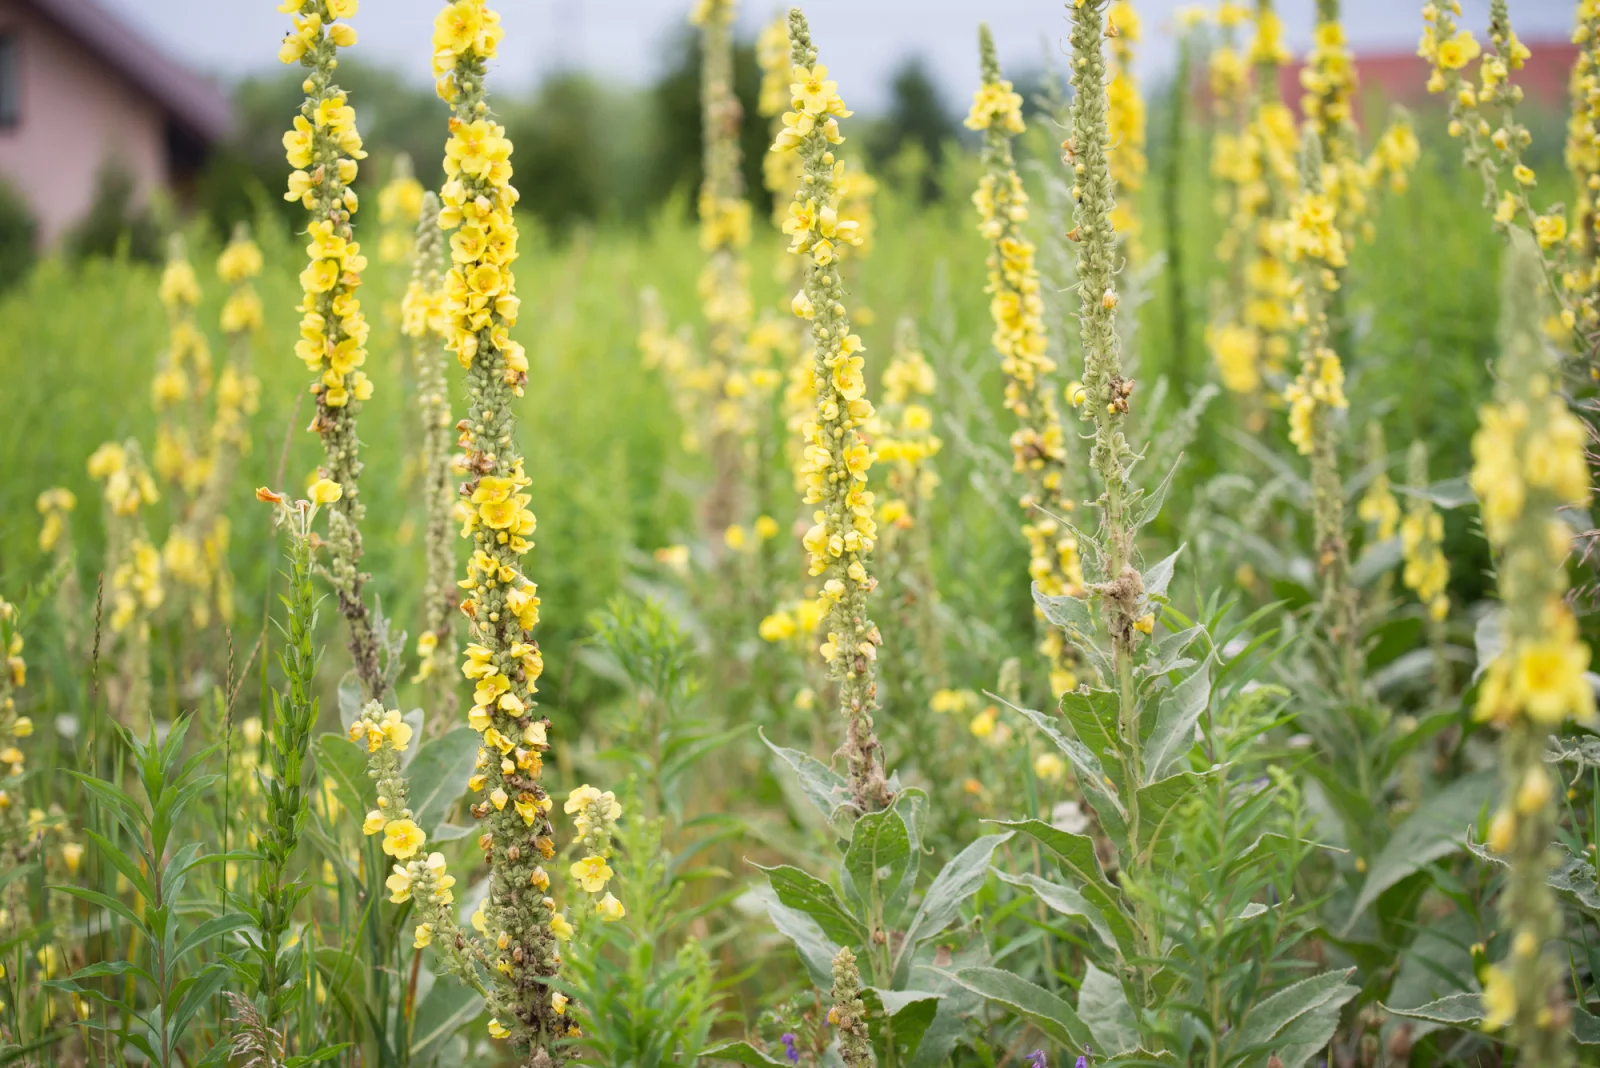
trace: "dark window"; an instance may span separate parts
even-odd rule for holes
[[[19,43],[17,33],[9,31],[0,31],[0,128],[9,128],[17,125],[21,118],[21,99],[22,83]]]

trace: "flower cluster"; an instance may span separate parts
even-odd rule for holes
[[[1218,255],[1231,269],[1230,301],[1221,320],[1208,328],[1206,339],[1224,386],[1234,393],[1254,397],[1262,389],[1264,374],[1280,373],[1291,350],[1293,273],[1287,260],[1287,208],[1299,180],[1295,159],[1297,136],[1293,115],[1277,96],[1277,71],[1290,57],[1282,42],[1282,25],[1270,5],[1260,4],[1255,14],[1256,35],[1248,56],[1255,73],[1255,87],[1236,109],[1240,117],[1236,132],[1220,131],[1214,142],[1211,170],[1224,186],[1224,210],[1231,220],[1218,247]],[[1244,14],[1237,9],[1225,13],[1228,20],[1243,20]],[[1245,79],[1243,60],[1231,78]],[[1247,88],[1234,90],[1243,98]]]
[[[1319,0],[1313,46],[1300,73],[1300,84],[1305,91],[1301,99],[1301,109],[1307,123],[1316,133],[1323,146],[1328,173],[1324,180],[1341,213],[1359,211],[1364,204],[1364,184],[1361,180],[1354,138],[1354,102],[1357,90],[1355,65],[1339,15],[1337,0]]]
[[[898,327],[894,354],[883,373],[883,403],[868,428],[878,461],[888,466],[886,484],[889,491],[878,510],[878,521],[892,530],[912,528],[920,521],[923,505],[930,499],[940,480],[932,462],[944,444],[933,431],[933,416],[927,402],[937,390],[937,376],[918,345],[914,320],[906,319]]]
[[[1480,501],[1485,532],[1496,555],[1499,593],[1504,606],[1501,650],[1489,664],[1479,690],[1476,717],[1502,728],[1500,806],[1490,822],[1485,844],[1508,863],[1509,875],[1500,904],[1502,923],[1509,935],[1509,956],[1484,975],[1485,1027],[1512,1026],[1512,1038],[1527,1063],[1565,1064],[1571,1011],[1563,994],[1565,965],[1545,950],[1560,936],[1561,913],[1547,882],[1558,817],[1557,782],[1548,769],[1544,752],[1548,735],[1569,718],[1593,720],[1596,701],[1586,676],[1591,654],[1565,598],[1572,531],[1557,510],[1587,503],[1590,486],[1584,455],[1585,430],[1556,390],[1554,361],[1543,339],[1536,298],[1543,286],[1541,256],[1531,238],[1517,234],[1510,248],[1502,300],[1505,319],[1495,397],[1480,413],[1480,426],[1473,440],[1471,484]]]
[[[578,837],[576,844],[586,854],[571,865],[570,877],[594,899],[595,911],[604,922],[615,922],[627,914],[624,905],[605,887],[614,874],[607,862],[612,853],[612,841],[616,828],[616,821],[622,816],[622,807],[611,791],[602,791],[585,783],[571,792],[563,807],[564,812],[573,817]]]
[[[426,832],[416,823],[408,802],[408,786],[401,769],[399,755],[410,747],[414,731],[397,710],[386,710],[376,701],[368,703],[349,731],[350,740],[366,748],[369,777],[375,781],[377,789],[377,807],[366,814],[362,826],[365,835],[384,835],[382,846],[385,853],[399,860],[406,860],[416,855],[426,842]]]
[[[1141,23],[1132,0],[1115,0],[1108,9],[1106,34],[1109,39],[1108,119],[1112,145],[1109,157],[1112,179],[1121,197],[1113,211],[1112,223],[1115,231],[1133,253],[1137,253],[1140,228],[1134,205],[1147,173],[1145,105],[1134,74],[1134,45],[1141,39]]]
[[[519,308],[513,272],[518,246],[510,141],[488,107],[485,72],[503,37],[499,15],[479,0],[454,0],[436,17],[433,42],[438,95],[452,106],[439,225],[449,234],[451,262],[445,281],[446,344],[466,371],[469,411],[458,427],[467,478],[456,511],[474,548],[462,586],[470,639],[462,671],[477,684],[468,722],[484,736],[477,772],[468,785],[486,796],[470,810],[486,827],[478,840],[491,871],[482,929],[500,953],[494,964],[490,1032],[554,1060],[571,1025],[556,1008],[547,980],[560,970],[554,901],[528,895],[526,887],[549,883],[539,862],[555,856],[550,797],[540,783],[549,722],[536,713],[534,694],[544,664],[530,633],[539,621],[538,590],[521,569],[536,522],[523,489],[529,482],[515,442],[512,401],[522,395],[528,376],[527,352],[510,336]]]
[[[1554,332],[1568,340],[1575,330],[1591,358],[1600,335],[1600,272],[1592,257],[1581,257],[1586,239],[1569,233],[1568,217],[1559,206],[1542,215],[1534,208],[1530,193],[1539,178],[1524,156],[1533,139],[1529,129],[1517,120],[1516,107],[1523,98],[1522,89],[1510,80],[1532,55],[1511,27],[1506,0],[1491,0],[1488,34],[1490,50],[1485,52],[1470,30],[1460,27],[1460,0],[1428,0],[1423,9],[1425,25],[1417,53],[1430,64],[1429,91],[1446,95],[1449,109],[1448,133],[1463,141],[1463,158],[1469,169],[1476,171],[1484,188],[1485,204],[1492,204],[1496,231],[1509,236],[1514,223],[1533,232],[1543,253],[1548,287],[1559,308]],[[1593,74],[1585,45],[1600,13],[1580,5],[1576,41],[1581,45],[1573,76],[1575,87]],[[1569,127],[1568,158],[1579,178],[1580,204],[1589,191],[1582,173],[1583,135]],[[1475,81],[1465,69],[1481,56]],[[1585,99],[1584,115],[1594,107]]]
[[[1399,526],[1404,562],[1402,577],[1403,584],[1415,593],[1433,623],[1442,623],[1449,614],[1449,564],[1442,550],[1444,530],[1442,518],[1431,500],[1420,491],[1427,485],[1427,449],[1420,441],[1412,445],[1409,463],[1409,481],[1416,491],[1409,498],[1405,517]]]
[[[379,661],[379,640],[361,593],[367,577],[359,569],[363,548],[360,524],[365,512],[358,493],[361,464],[356,419],[360,403],[372,396],[372,383],[362,370],[370,329],[356,295],[367,261],[356,239],[352,220],[360,205],[352,187],[366,154],[346,95],[334,82],[338,49],[356,43],[355,31],[340,18],[354,17],[359,0],[285,0],[278,10],[293,14],[295,30],[286,37],[279,57],[286,63],[300,63],[308,72],[302,84],[305,97],[291,130],[282,138],[291,172],[285,199],[301,203],[308,212],[307,265],[301,273],[300,336],[295,352],[315,378],[310,388],[317,401],[311,429],[320,436],[326,458],[321,476],[340,485],[342,492],[328,519],[330,562],[327,569],[349,628],[352,660],[367,698],[379,697],[386,683]]]
[[[1292,258],[1304,268],[1295,318],[1305,329],[1300,373],[1283,394],[1289,405],[1290,440],[1303,456],[1313,454],[1318,422],[1329,418],[1329,413],[1349,406],[1343,390],[1344,374],[1338,353],[1332,348],[1326,305],[1328,296],[1340,286],[1337,272],[1346,262],[1343,238],[1336,224],[1335,205],[1321,189],[1320,181],[1309,183],[1295,203],[1289,245]]]
[[[449,666],[456,656],[454,628],[457,615],[453,516],[456,494],[451,410],[444,343],[446,323],[444,299],[445,244],[438,220],[441,206],[435,193],[420,195],[413,241],[413,275],[401,304],[402,331],[411,341],[422,435],[423,492],[426,504],[425,554],[427,565],[423,628],[415,646],[419,664],[412,682],[435,681],[430,707],[437,722],[450,722],[459,706],[455,688],[448,683]]]
[[[152,383],[152,405],[160,415],[152,461],[158,477],[187,494],[195,494],[206,481],[208,458],[198,449],[194,424],[212,384],[212,356],[207,339],[196,323],[195,309],[201,298],[201,289],[181,236],[175,235],[170,239],[167,262],[158,287],[158,296],[167,314],[168,340]]]
[[[843,143],[837,120],[850,114],[818,58],[802,13],[790,10],[791,110],[785,113],[773,150],[797,152],[803,172],[784,224],[791,250],[803,265],[805,283],[792,300],[792,311],[811,323],[814,408],[801,433],[805,443],[805,504],[819,506],[803,539],[811,576],[822,579],[821,596],[828,602],[827,635],[820,651],[838,688],[842,711],[850,723],[845,751],[855,804],[864,812],[884,808],[889,798],[880,749],[871,724],[876,704],[876,657],[881,635],[867,613],[867,596],[877,585],[865,567],[877,537],[873,494],[867,489],[867,475],[875,457],[861,432],[875,412],[866,395],[862,341],[851,330],[839,265],[841,256],[860,240],[854,223],[838,218],[837,161],[832,147]]]
[[[412,902],[419,919],[413,930],[413,947],[419,949],[432,946],[444,962],[446,971],[469,986],[477,983],[475,960],[482,956],[480,945],[461,929],[457,920],[453,888],[457,881],[450,873],[443,853],[433,852],[424,856],[419,854],[401,864],[395,864],[385,882],[392,903]]]
[[[131,440],[124,444],[105,443],[91,455],[87,465],[89,476],[104,482],[103,493],[108,513],[107,565],[111,575],[111,601],[110,626],[114,633],[148,626],[148,615],[161,606],[164,596],[161,555],[149,540],[140,509],[160,499],[154,481],[143,462],[137,443]]]
[[[19,628],[20,620],[16,606],[0,597],[0,690],[0,764],[5,768],[0,773],[0,872],[9,871],[26,844],[26,814],[20,787],[24,768],[24,757],[17,743],[33,734],[33,724],[30,718],[19,714],[15,693],[25,685],[27,666],[23,656],[24,640]]]
[[[1570,79],[1571,110],[1569,115],[1566,161],[1577,194],[1572,219],[1580,221],[1570,238],[1573,261],[1561,282],[1573,294],[1582,293],[1580,306],[1586,328],[1592,330],[1596,324],[1591,314],[1600,299],[1600,0],[1581,0],[1577,6],[1577,23],[1571,39],[1579,48]],[[1542,216],[1549,231],[1558,229],[1557,214]]]
[[[70,552],[70,515],[76,508],[76,497],[71,491],[61,487],[54,487],[41,492],[36,501],[36,507],[43,520],[38,538],[40,551],[59,555],[63,552]]]
[[[417,224],[423,209],[424,188],[414,175],[410,157],[402,153],[395,158],[391,178],[380,191],[378,201],[381,232],[379,243],[379,262],[387,264],[402,264],[412,257]]]
[[[979,231],[992,245],[987,261],[991,316],[995,327],[992,337],[1006,379],[1005,402],[1019,424],[1011,436],[1014,469],[1024,476],[1027,487],[1019,502],[1025,517],[1022,530],[1030,545],[1029,575],[1043,593],[1054,596],[1082,591],[1083,578],[1076,537],[1063,523],[1075,503],[1070,495],[1066,436],[1056,405],[1055,362],[1049,357],[1039,273],[1035,261],[1035,247],[1022,229],[1029,216],[1028,200],[1013,159],[1012,140],[1024,130],[1020,96],[1002,76],[989,30],[980,29],[982,81],[965,122],[967,128],[984,131],[984,171],[973,199],[980,218]],[[1043,650],[1051,661],[1053,691],[1059,693],[1077,685],[1058,634],[1052,627],[1045,636]]]

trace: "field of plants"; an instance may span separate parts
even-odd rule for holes
[[[1361,89],[1335,0],[1317,0],[1314,48],[1295,57],[1270,0],[1183,10],[1174,27],[1143,26],[1134,0],[1076,0],[1063,8],[1058,63],[1024,99],[976,24],[965,141],[868,171],[823,39],[794,8],[760,33],[761,189],[746,187],[731,0],[697,0],[700,179],[639,228],[608,222],[557,234],[529,218],[539,197],[494,109],[500,17],[481,0],[445,2],[426,47],[449,115],[434,165],[363,148],[363,99],[338,85],[374,3],[286,0],[279,59],[303,75],[304,105],[283,117],[282,192],[297,225],[263,202],[254,226],[172,225],[164,265],[119,256],[44,260],[0,301],[0,1064],[420,1068],[436,1065],[1191,1066],[1600,1065],[1600,758],[1590,646],[1600,621],[1590,484],[1600,446],[1600,2],[1577,4],[1570,115],[1524,102],[1525,48],[1502,0],[1475,26],[1454,0],[1431,0],[1416,20],[1430,105],[1407,114]],[[1172,86],[1140,86],[1134,59],[1157,31],[1179,38]]]

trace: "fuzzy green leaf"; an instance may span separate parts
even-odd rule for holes
[[[761,738],[768,748],[794,772],[806,797],[832,826],[840,808],[850,800],[850,789],[845,779],[808,754],[776,745],[761,732]]]
[[[430,991],[417,1006],[411,1028],[410,1063],[420,1068],[435,1058],[448,1040],[483,1011],[484,1003],[476,992],[454,981],[436,981]]]
[[[1159,780],[1175,769],[1185,767],[1184,759],[1195,745],[1195,726],[1209,703],[1211,691],[1209,665],[1204,663],[1163,695],[1160,701],[1155,724],[1146,740],[1144,757],[1146,773],[1151,780]]]
[[[1070,1004],[1043,988],[1004,970],[992,968],[969,968],[957,972],[953,978],[956,983],[1026,1019],[1057,1044],[1072,1050],[1094,1045],[1094,1036],[1079,1018]]]
[[[420,748],[407,770],[409,785],[409,801],[417,823],[432,839],[438,824],[442,822],[450,806],[466,792],[468,779],[473,771],[482,740],[478,732],[468,727],[462,727],[429,741]]]
[[[319,736],[313,744],[317,766],[321,773],[333,782],[335,793],[342,806],[355,815],[362,816],[376,807],[376,785],[367,775],[366,760],[360,749],[345,736],[331,732]]]
[[[1151,598],[1165,598],[1168,589],[1175,572],[1176,562],[1184,547],[1180,546],[1178,550],[1150,567],[1141,577],[1145,595]]]
[[[1099,1054],[1112,1056],[1139,1048],[1140,1038],[1136,1018],[1118,979],[1087,962],[1080,987],[1077,1010],[1079,1018],[1095,1037],[1094,1047]]]
[[[1337,1027],[1340,1010],[1344,1004],[1360,993],[1359,988],[1346,982],[1355,972],[1354,968],[1323,973],[1292,985],[1253,1006],[1228,1043],[1228,1064],[1253,1064],[1263,1054],[1275,1052],[1287,1068],[1299,1068],[1313,1055],[1327,1045]]]
[[[903,959],[908,959],[918,943],[939,934],[957,915],[961,905],[981,888],[986,880],[993,851],[1013,836],[1008,833],[983,836],[968,845],[941,870],[930,885],[908,927],[899,955]]]
[[[1452,994],[1429,1003],[1409,1009],[1399,1009],[1383,1004],[1384,1011],[1395,1016],[1434,1023],[1458,1026],[1472,1025],[1482,1020],[1484,1015],[1480,995],[1476,992],[1467,991]]]
[[[868,1022],[874,1043],[883,1053],[887,1037],[883,1024],[885,1017],[892,1021],[892,1030],[897,1056],[892,1059],[897,1063],[905,1064],[914,1057],[923,1037],[934,1018],[944,995],[926,991],[887,990],[875,987],[865,987],[862,996],[869,1009]],[[880,1063],[889,1059],[880,1055]]]
[[[743,1040],[713,1047],[700,1054],[703,1059],[727,1061],[731,1063],[750,1066],[777,1066],[777,1068],[791,1068],[788,1062],[772,1059]]]
[[[1098,816],[1102,827],[1119,849],[1125,851],[1127,846],[1126,813],[1098,757],[1079,741],[1062,733],[1053,721],[1038,711],[1022,708],[1016,710],[1032,722],[1067,758],[1072,765],[1077,776],[1078,784]]]
[[[867,930],[827,883],[798,868],[786,865],[760,869],[767,873],[772,889],[781,903],[812,918],[826,937],[834,942],[860,948],[866,943]]]
[[[911,835],[895,804],[886,809],[864,815],[856,821],[845,857],[841,878],[845,896],[863,915],[868,914],[874,901],[885,902],[884,922],[891,927],[897,926],[898,913],[890,899],[897,897],[912,860]]]

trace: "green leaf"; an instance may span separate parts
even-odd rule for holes
[[[1061,733],[1050,719],[1037,711],[1018,707],[1016,710],[1031,721],[1067,758],[1074,768],[1079,786],[1099,817],[1102,827],[1119,849],[1125,852],[1127,845],[1126,813],[1098,758],[1082,743]]]
[[[1067,1002],[1048,991],[1007,971],[993,968],[968,968],[958,972],[952,977],[956,983],[1026,1019],[1057,1044],[1070,1049],[1080,1049],[1094,1044],[1095,1038]]]
[[[344,1042],[323,1046],[308,1054],[289,1057],[284,1062],[284,1068],[305,1068],[310,1065],[320,1063],[331,1059],[344,1050],[351,1047],[353,1043]]]
[[[1154,490],[1143,495],[1138,501],[1138,514],[1134,521],[1134,530],[1137,531],[1150,523],[1158,516],[1181,461],[1181,455]]]
[[[108,910],[126,920],[153,942],[157,941],[154,934],[144,921],[119,900],[98,892],[79,887],[63,885],[53,885],[46,888],[52,891],[60,891]]]
[[[1433,1023],[1460,1026],[1474,1025],[1484,1018],[1480,994],[1471,991],[1452,994],[1432,1002],[1410,1009],[1398,1009],[1388,1005],[1380,1006],[1391,1015]]]
[[[839,809],[850,800],[850,789],[845,779],[808,754],[776,745],[767,739],[763,731],[761,738],[768,748],[794,772],[806,797],[832,826]]]
[[[1452,509],[1476,502],[1476,497],[1467,479],[1463,477],[1456,477],[1435,482],[1426,487],[1394,486],[1395,491],[1403,495],[1423,498],[1444,509]]]
[[[1086,600],[1068,595],[1056,596],[1042,594],[1036,583],[1032,588],[1033,599],[1048,622],[1064,629],[1070,637],[1083,638],[1093,637],[1095,631],[1091,610]]]
[[[993,852],[1013,835],[1007,833],[983,836],[968,845],[941,870],[930,885],[908,927],[899,954],[900,960],[909,960],[917,944],[940,933],[957,915],[961,905],[981,888],[986,880]]]
[[[1031,873],[1013,875],[998,872],[1001,880],[1027,890],[1053,911],[1065,916],[1082,919],[1098,936],[1106,948],[1125,960],[1136,954],[1132,928],[1105,890],[1094,884],[1087,884],[1083,890],[1051,882]],[[1115,925],[1108,917],[1114,917]]]
[[[413,1065],[426,1065],[438,1054],[448,1040],[483,1011],[484,1003],[476,992],[456,981],[435,981],[432,988],[417,1006],[411,1026],[410,1060]]]
[[[752,1066],[777,1066],[777,1068],[792,1068],[787,1060],[781,1061],[773,1059],[756,1049],[746,1041],[737,1041],[713,1047],[699,1054],[703,1059],[720,1060],[736,1064]]]
[[[786,865],[763,869],[767,874],[773,890],[780,902],[811,917],[825,936],[834,942],[860,948],[866,944],[868,933],[865,927],[848,909],[828,884],[798,868]]]
[[[896,805],[865,815],[856,821],[844,860],[841,880],[846,898],[864,915],[869,915],[875,901],[884,903],[884,924],[895,928],[905,899],[899,894],[912,859],[910,832]]]
[[[1287,1068],[1298,1068],[1324,1047],[1337,1029],[1339,1013],[1344,1004],[1360,993],[1359,988],[1346,982],[1356,971],[1352,968],[1321,974],[1291,985],[1252,1007],[1229,1043],[1228,1064],[1253,1063],[1260,1054],[1275,1052]]]
[[[1430,864],[1463,848],[1467,830],[1494,792],[1496,777],[1494,771],[1483,771],[1463,777],[1425,798],[1413,813],[1396,829],[1370,866],[1368,874],[1342,931],[1348,934],[1368,907],[1387,889]]]
[[[1195,725],[1209,704],[1211,690],[1209,664],[1204,663],[1165,693],[1160,700],[1156,721],[1145,744],[1144,763],[1148,779],[1159,780],[1175,767],[1184,767],[1184,759],[1195,744]]]
[[[1201,784],[1221,770],[1216,766],[1203,773],[1185,771],[1149,784],[1138,791],[1141,819],[1138,838],[1135,848],[1138,855],[1145,857],[1153,864],[1168,853],[1171,847],[1167,834],[1172,818],[1192,792]]]
[[[1020,821],[985,821],[1027,834],[1051,851],[1062,865],[1082,883],[1095,885],[1109,892],[1115,891],[1099,863],[1093,840],[1087,836],[1066,831],[1039,820],[1032,819]]]
[[[230,973],[224,965],[218,963],[211,965],[201,973],[182,997],[170,1020],[169,1033],[174,1045],[182,1038],[190,1021],[199,1010],[220,992]]]
[[[1094,1047],[1099,1054],[1112,1056],[1139,1048],[1140,1040],[1136,1017],[1118,980],[1092,963],[1086,963],[1080,988],[1077,1010],[1079,1017],[1094,1036]]]
[[[1070,726],[1074,735],[1102,764],[1103,774],[1112,780],[1112,788],[1120,794],[1124,787],[1124,780],[1118,733],[1119,727],[1119,700],[1117,694],[1104,690],[1090,690],[1086,692],[1075,690],[1063,694],[1060,700],[1060,709],[1062,716]]]
[[[317,738],[313,746],[317,766],[321,773],[333,782],[335,793],[343,807],[360,818],[376,807],[376,785],[367,775],[367,763],[364,755],[357,746],[346,737],[335,733],[326,733]]]
[[[886,990],[877,987],[865,987],[862,998],[868,1007],[868,1024],[874,1041],[882,1053],[887,1039],[883,1023],[885,1017],[892,1021],[892,1032],[897,1055],[892,1060],[902,1065],[914,1057],[923,1037],[934,1018],[943,995],[926,991]],[[880,1056],[880,1062],[890,1059]]]
[[[1176,561],[1183,550],[1184,546],[1180,546],[1178,550],[1150,567],[1141,577],[1145,595],[1152,598],[1165,598],[1169,586],[1174,574]]]
[[[1365,589],[1400,564],[1403,556],[1401,543],[1397,536],[1366,545],[1350,570],[1350,584],[1357,589]]]
[[[108,861],[127,879],[138,893],[147,900],[151,900],[154,896],[143,873],[133,859],[103,836],[91,829],[85,828],[85,834],[93,842],[101,856]]]
[[[782,903],[770,886],[755,886],[750,893],[764,904],[775,927],[793,943],[813,982],[820,991],[830,988],[832,961],[840,947],[829,939],[811,917]]]
[[[365,703],[359,678],[354,670],[349,670],[340,680],[337,686],[337,698],[340,715],[341,726],[346,733],[360,717]]]
[[[250,925],[251,921],[250,917],[240,913],[232,913],[210,919],[200,924],[179,943],[173,957],[175,961],[180,960],[195,949],[213,939]]]
[[[451,731],[423,745],[407,769],[406,776],[409,782],[409,800],[417,823],[431,838],[450,806],[466,792],[468,779],[473,772],[482,740],[478,732],[467,726]]]

